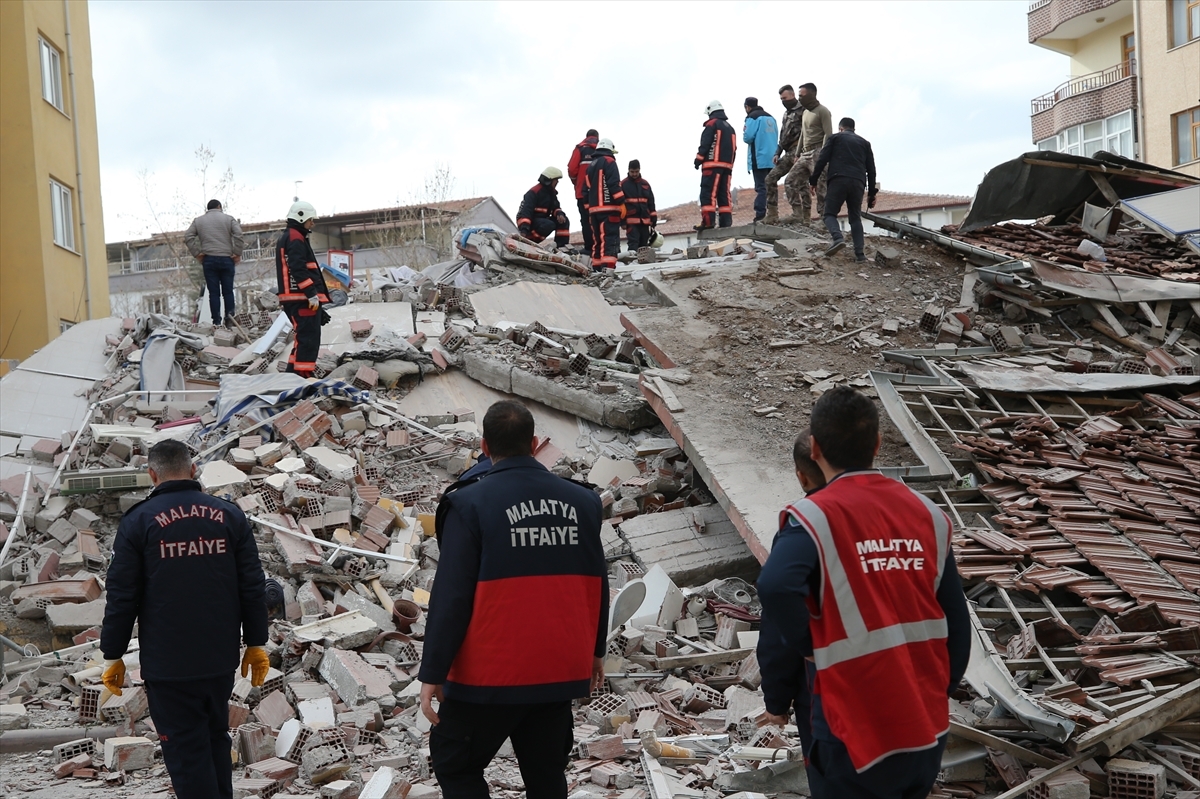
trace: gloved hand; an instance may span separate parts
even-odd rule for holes
[[[126,677],[126,667],[122,659],[110,660],[106,659],[104,669],[102,676],[102,684],[116,696],[122,696],[122,686]]]
[[[627,212],[627,207],[624,203],[620,207],[620,216],[621,220],[626,219],[628,211]]]
[[[518,233],[525,238],[529,238],[532,230],[530,225],[524,224],[518,226]]]
[[[269,660],[265,647],[261,646],[247,646],[241,664],[240,673],[242,677],[246,677],[249,670],[252,686],[257,687],[261,686],[265,680],[268,671],[270,667]]]
[[[308,306],[310,310],[317,310],[320,306],[320,302],[317,296],[313,296],[308,298]]]
[[[694,162],[694,168],[698,170],[701,168],[702,163],[703,163],[701,159],[697,158]]]
[[[867,200],[867,205],[869,209],[873,209],[876,203],[877,195],[874,193],[869,193]]]

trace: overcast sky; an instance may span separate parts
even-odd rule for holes
[[[662,207],[695,199],[700,175],[691,168],[709,100],[721,100],[740,134],[745,96],[754,95],[779,119],[778,86],[813,81],[835,120],[850,115],[873,145],[884,189],[971,195],[986,169],[1030,149],[1029,101],[1066,78],[1067,58],[1027,44],[1026,0],[778,2],[557,2],[553,3],[219,2],[92,0],[90,6],[106,239],[114,242],[155,232],[146,196],[168,225],[202,211],[206,199],[194,153],[201,144],[216,154],[209,177],[230,168],[239,187],[227,200],[227,210],[246,221],[283,218],[296,190],[323,215],[421,201],[427,179],[443,164],[454,177],[453,197],[493,195],[511,215],[544,166],[565,168],[573,146],[591,126],[615,141],[623,173],[627,160],[638,157]],[[751,186],[741,145],[733,185]]]

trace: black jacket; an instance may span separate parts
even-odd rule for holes
[[[587,696],[593,660],[605,652],[608,614],[608,588],[606,564],[599,535],[602,522],[601,500],[595,492],[554,475],[531,456],[513,456],[497,461],[482,478],[447,495],[442,502],[449,506],[440,528],[441,556],[431,595],[419,681],[444,686],[447,698],[480,703],[538,703],[563,701]]]
[[[548,218],[557,222],[557,218],[562,212],[556,189],[540,181],[525,193],[518,211],[517,226],[522,235],[528,236],[535,220],[543,218]]]
[[[141,673],[146,681],[171,681],[202,679],[229,674],[238,667],[241,640],[248,646],[263,645],[267,642],[267,617],[263,574],[254,537],[244,513],[231,503],[202,493],[198,481],[177,480],[161,483],[148,498],[128,511],[119,525],[106,582],[107,599],[100,646],[106,659],[119,659],[126,651],[136,619],[139,626]]]
[[[649,183],[643,178],[634,179],[627,176],[621,183],[621,189],[624,195],[627,210],[626,225],[642,225],[657,226],[657,215],[653,191]]]
[[[315,296],[323,303],[329,303],[328,289],[308,237],[309,232],[298,222],[288,220],[286,229],[278,241],[276,256],[277,294],[280,302],[293,302],[304,301]]]
[[[624,202],[624,195],[621,186],[621,179],[618,166],[611,150],[597,149],[593,154],[591,163],[585,177],[586,182],[584,198],[591,214],[619,212],[620,207]]]
[[[809,181],[811,185],[815,186],[823,170],[828,166],[828,180],[838,177],[848,177],[861,183],[865,180],[868,192],[873,195],[876,178],[876,167],[870,142],[850,130],[831,135],[820,153]]]
[[[728,122],[726,113],[721,110],[711,112],[709,119],[705,122],[695,163],[706,171],[713,169],[723,169],[732,170],[736,154],[737,136],[733,128]]]

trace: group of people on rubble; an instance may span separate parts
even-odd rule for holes
[[[817,98],[817,87],[812,82],[802,84],[797,92],[789,83],[778,90],[785,112],[780,126],[753,96],[745,98],[742,141],[748,145],[747,168],[755,183],[754,222],[812,227],[813,194],[833,241],[825,254],[829,256],[846,246],[837,218],[843,205],[847,207],[856,261],[866,261],[860,211],[865,193],[869,209],[875,206],[877,192],[875,162],[870,143],[856,134],[854,119],[843,117],[834,133],[831,113]],[[629,251],[662,244],[656,229],[658,218],[652,187],[642,175],[640,160],[630,160],[626,177],[621,180],[614,143],[591,128],[570,154],[567,173],[572,182],[586,250],[595,270],[615,268],[623,225]],[[702,172],[699,202],[702,218],[695,231],[732,226],[731,180],[737,151],[737,136],[720,101],[709,102],[694,167]],[[518,232],[537,244],[552,238],[559,249],[568,248],[570,222],[559,201],[557,187],[564,173],[557,166],[548,166],[524,196],[517,215]],[[786,197],[792,211],[789,217],[779,218],[778,182],[784,180]]]
[[[864,394],[841,385],[820,396],[793,447],[794,466],[805,496],[781,510],[779,528],[757,582],[763,612],[757,652],[765,709],[757,721],[783,728],[795,717],[812,797],[819,799],[924,799],[938,775],[949,726],[949,699],[966,671],[971,630],[965,598],[951,549],[951,519],[930,500],[872,468],[881,442],[876,404]],[[600,537],[604,509],[597,488],[556,476],[534,457],[539,445],[532,413],[518,401],[495,402],[482,419],[481,463],[444,491],[433,524],[439,547],[419,672],[421,712],[430,725],[430,761],[444,799],[484,799],[490,794],[484,771],[506,740],[511,742],[529,799],[566,799],[576,703],[605,689],[605,659],[612,633],[608,565]],[[101,639],[104,686],[119,696],[128,684],[124,657],[136,622],[139,626],[141,679],[177,799],[232,799],[228,703],[237,667],[259,687],[277,655],[268,652],[268,605],[282,605],[282,590],[263,574],[253,533],[242,509],[202,492],[186,444],[168,439],[152,446],[147,460],[154,491],[123,517],[114,543]]]

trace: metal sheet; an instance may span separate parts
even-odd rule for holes
[[[1149,389],[1167,386],[1191,386],[1200,384],[1200,376],[1174,376],[1162,377],[1146,374],[1039,372],[1025,369],[1001,368],[963,362],[959,367],[982,389],[1010,393],[1063,392],[1082,393],[1093,393],[1135,389]]]
[[[1200,232],[1200,184],[1157,194],[1122,201],[1121,205],[1125,210],[1148,226],[1175,240],[1192,233]]]
[[[881,403],[893,422],[929,471],[928,475],[921,475],[921,479],[928,480],[950,479],[956,476],[951,464],[933,440],[913,416],[894,386],[894,382],[942,385],[942,380],[909,375],[905,376],[887,372],[871,371],[870,376]]]
[[[1200,299],[1200,285],[1158,278],[1139,277],[1109,272],[1099,273],[1066,267],[1036,258],[1030,258],[1034,274],[1044,287],[1088,299],[1114,303],[1150,302],[1160,300],[1185,300]]]

